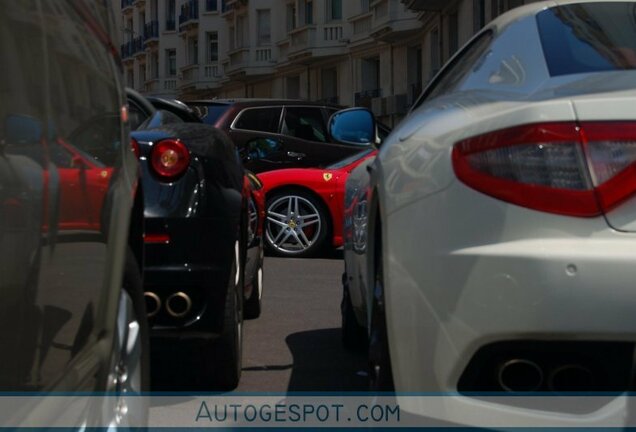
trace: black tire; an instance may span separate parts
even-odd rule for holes
[[[388,342],[388,336],[386,324],[384,289],[383,283],[384,279],[381,236],[379,226],[374,237],[376,238],[374,252],[374,288],[372,304],[369,337],[369,390],[373,392],[394,392],[395,387],[393,382],[391,361]]]
[[[342,278],[343,286],[343,296],[341,304],[341,314],[342,322],[341,329],[342,341],[345,348],[351,351],[358,352],[363,352],[368,346],[367,330],[359,324],[355,315],[351,301],[346,273],[344,273]]]
[[[235,253],[234,260],[230,274],[224,310],[223,330],[220,336],[206,347],[206,366],[209,377],[209,383],[214,390],[228,391],[236,388],[240,380],[242,369],[243,316],[243,278],[240,271],[237,284],[236,271],[237,257]]]
[[[294,257],[298,258],[314,256],[325,250],[327,245],[328,235],[331,230],[329,213],[324,204],[311,193],[297,189],[288,190],[277,192],[268,197],[266,204],[267,218],[265,222],[265,245],[268,251],[273,255],[283,257]],[[318,216],[319,222],[302,230],[304,232],[311,231],[311,235],[306,237],[310,242],[310,246],[294,250],[290,247],[281,246],[277,244],[277,237],[281,230],[288,229],[300,234],[299,228],[293,229],[291,225],[287,228],[282,228],[270,220],[271,211],[276,209],[282,201],[295,197],[299,198],[301,205],[300,213],[303,213],[303,208],[309,210],[312,206]],[[294,237],[298,234],[292,233]],[[283,233],[283,237],[287,234]]]
[[[262,309],[262,304],[263,262],[261,258],[258,268],[253,277],[251,282],[252,286],[251,296],[245,300],[244,307],[244,319],[251,320],[260,317]]]

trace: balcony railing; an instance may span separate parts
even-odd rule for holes
[[[131,57],[139,53],[144,53],[144,40],[142,36],[140,36],[126,43],[121,45],[121,55],[122,59],[126,59]]]
[[[181,68],[181,75],[182,73],[181,79],[182,85],[186,85],[194,83],[199,79],[199,64],[194,64]]]
[[[189,0],[181,6],[181,12],[179,16],[179,27],[182,31],[182,26],[190,21],[198,20],[199,16],[199,4],[198,0]]]
[[[215,79],[220,77],[221,76],[220,69],[218,65],[219,64],[208,64],[203,66],[204,74],[204,78],[207,80]]]
[[[163,90],[175,90],[176,88],[177,80],[175,79],[165,79],[163,82]]]
[[[272,52],[271,48],[257,48],[255,51],[255,61],[258,62],[267,62],[272,60]]]
[[[144,42],[148,42],[148,41],[153,39],[157,39],[159,35],[159,22],[155,20],[154,20],[145,24],[144,29]]]
[[[339,49],[346,48],[346,43],[345,39],[351,35],[345,35],[345,30],[343,25],[335,25],[329,24],[327,25],[308,25],[295,29],[290,32],[290,39],[289,58],[293,61],[295,57],[304,56],[308,50],[319,49],[323,49],[323,51],[313,55],[329,55],[338,54],[332,49]]]
[[[382,97],[382,89],[373,89],[369,90],[364,90],[356,93],[354,98],[356,106],[364,106],[369,107],[371,104],[371,99],[375,98]]]

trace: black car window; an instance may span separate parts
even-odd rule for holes
[[[269,107],[267,108],[252,108],[246,109],[240,113],[233,125],[234,129],[274,133],[278,133],[282,107]]]
[[[141,109],[136,103],[129,99],[128,98],[128,102],[129,122],[131,131],[138,129],[141,124],[150,116],[146,111]]]
[[[286,107],[285,112],[285,116],[282,128],[282,134],[310,141],[323,142],[327,142],[327,134],[324,122],[325,122],[321,108],[303,107]]]
[[[537,14],[537,22],[545,57],[551,76],[606,71],[636,69],[636,11],[633,2],[599,2],[595,3],[564,5],[548,9]]]

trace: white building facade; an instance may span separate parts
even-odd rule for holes
[[[402,118],[423,87],[451,55],[488,21],[510,8],[523,4],[522,0],[113,0],[121,22],[123,43],[121,48],[126,84],[145,94],[184,99],[256,97],[317,100],[348,106],[367,106],[386,123],[393,125]]]

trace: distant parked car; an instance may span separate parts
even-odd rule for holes
[[[175,359],[167,365],[180,376],[179,384],[197,384],[206,389],[232,389],[238,385],[242,367],[242,334],[245,297],[252,317],[257,316],[260,305],[260,286],[253,287],[262,281],[257,275],[262,272],[262,245],[251,231],[249,207],[258,189],[246,175],[233,144],[224,133],[199,121],[189,122],[189,109],[177,103],[148,103],[138,94],[129,90],[129,105],[137,108],[141,122],[138,129],[131,133],[141,162],[146,230],[145,240],[144,287],[154,353],[159,357]],[[196,369],[196,377],[190,373]]]
[[[199,114],[204,123],[212,125],[226,132],[238,149],[247,169],[257,173],[278,169],[291,168],[324,167],[371,147],[367,142],[341,144],[332,140],[328,132],[327,122],[330,116],[342,108],[338,106],[302,101],[270,99],[246,99],[226,100],[213,100],[187,101],[188,105]],[[268,152],[267,157],[251,158],[252,150],[249,146],[255,138],[267,138],[276,140],[276,148]]]
[[[116,32],[111,10],[105,2],[59,0],[55,2],[0,2],[2,93],[0,100],[0,342],[2,349],[0,391],[34,396],[20,408],[2,417],[28,426],[56,428],[60,419],[76,428],[143,426],[148,411],[143,400],[126,396],[149,390],[149,344],[140,268],[143,258],[143,208],[138,162],[131,149],[124,94],[119,75],[120,65],[108,35]],[[50,392],[110,394],[110,398],[71,397],[52,406],[50,398],[40,397]]]
[[[620,424],[628,418],[621,394],[632,389],[636,329],[634,283],[636,275],[636,26],[634,1],[566,1],[533,3],[508,12],[486,26],[447,63],[420,96],[409,115],[388,138],[370,167],[366,251],[368,267],[366,285],[373,283],[369,317],[370,384],[374,390],[452,394],[443,401],[444,410],[426,400],[404,402],[405,412],[470,426],[507,425],[593,426],[600,420]],[[557,398],[503,398],[485,401],[479,398],[490,391],[507,393],[542,392],[546,394],[609,392],[606,398],[579,398],[573,406]],[[358,110],[335,115],[331,135],[358,116],[366,117],[365,135],[374,129],[372,113]]]

